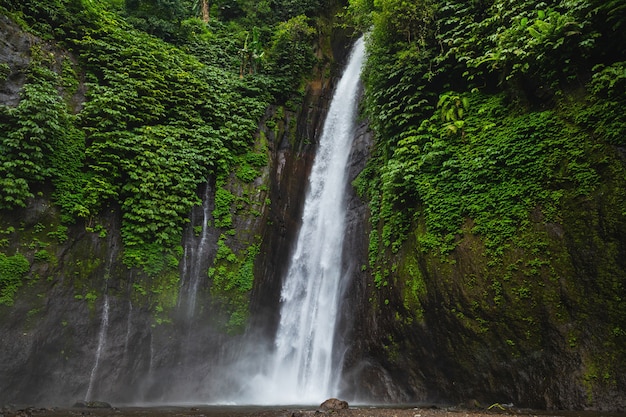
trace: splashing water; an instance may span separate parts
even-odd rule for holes
[[[269,404],[319,404],[328,397],[336,396],[341,370],[341,360],[334,357],[334,340],[342,275],[342,250],[344,233],[345,211],[346,167],[355,131],[355,122],[360,88],[359,79],[365,55],[364,40],[359,38],[354,47],[347,66],[332,99],[311,173],[297,245],[281,293],[281,317],[275,340],[275,349],[267,362],[268,370],[253,380],[253,402]]]

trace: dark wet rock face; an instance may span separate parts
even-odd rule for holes
[[[26,75],[31,62],[33,46],[50,57],[54,57],[54,61],[49,64],[55,72],[61,73],[63,61],[67,60],[75,67],[76,62],[69,52],[59,48],[51,43],[45,42],[33,35],[23,32],[18,25],[5,15],[0,15],[0,103],[9,106],[17,106],[20,101],[20,93],[26,81]],[[85,86],[81,81],[69,99],[69,104],[76,113],[81,108],[85,98]],[[61,91],[63,95],[67,91]]]
[[[3,79],[1,84],[0,93],[0,103],[11,106],[17,105],[20,99],[19,94],[24,84],[26,72],[30,61],[30,48],[33,42],[31,37],[27,36],[6,16],[0,14],[0,64],[4,64],[4,71],[0,72]]]
[[[528,255],[522,248],[512,248],[498,265],[489,264],[480,237],[467,232],[448,260],[420,250],[414,235],[408,236],[407,243],[394,258],[399,272],[390,276],[389,285],[376,288],[363,286],[357,297],[368,307],[351,306],[357,317],[351,348],[356,351],[346,383],[360,388],[362,393],[380,393],[385,381],[389,381],[389,393],[406,401],[440,401],[466,404],[470,399],[484,406],[497,403],[540,409],[594,409],[623,411],[626,407],[626,397],[618,392],[626,387],[624,367],[625,351],[609,328],[622,327],[624,322],[623,308],[613,301],[624,298],[624,287],[612,285],[625,274],[623,264],[623,233],[625,228],[605,213],[613,207],[600,196],[597,201],[571,208],[561,224],[542,224],[540,219],[534,219],[536,237],[544,240],[550,252],[544,263],[556,269],[523,270]],[[421,285],[416,298],[410,285],[411,278]],[[519,274],[512,274],[510,265],[521,265]],[[495,297],[495,285],[504,297],[502,302]],[[598,369],[604,369],[604,382],[598,377]],[[520,293],[521,289],[532,292],[532,297]],[[598,225],[612,223],[608,230]],[[413,268],[408,275],[406,264]]]

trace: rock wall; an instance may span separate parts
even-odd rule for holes
[[[495,403],[542,409],[583,409],[624,411],[626,407],[626,359],[624,327],[626,323],[625,296],[626,222],[622,211],[626,200],[623,190],[626,168],[620,150],[608,147],[602,151],[607,163],[599,189],[590,197],[567,196],[563,199],[564,215],[559,223],[546,222],[538,210],[531,214],[532,227],[514,241],[500,259],[489,256],[482,237],[472,232],[472,221],[467,221],[453,251],[445,255],[423,250],[417,238],[425,226],[417,219],[398,254],[389,254],[390,282],[377,288],[372,281],[359,297],[369,306],[357,309],[360,325],[354,339],[358,357],[365,358],[362,376],[353,379],[355,384],[369,384],[363,392],[383,392],[383,398],[416,402],[438,402],[487,407]],[[393,381],[392,384],[379,383],[377,390],[371,388],[372,381]]]
[[[25,209],[0,213],[1,250],[6,256],[23,255],[31,265],[16,293],[14,306],[0,304],[0,403],[67,405],[80,400],[102,400],[117,404],[149,402],[208,401],[217,399],[231,388],[225,367],[236,354],[241,334],[232,334],[224,328],[224,301],[212,298],[207,269],[215,257],[222,231],[209,226],[205,249],[200,254],[197,304],[191,313],[186,308],[187,299],[178,295],[188,290],[186,262],[181,261],[179,270],[149,276],[124,264],[120,232],[121,216],[119,208],[112,204],[100,217],[66,227],[62,224],[58,209],[51,204],[51,186],[43,183]],[[233,210],[234,236],[227,236],[227,243],[233,251],[243,250],[260,235],[260,253],[255,264],[255,284],[250,296],[250,328],[270,338],[276,323],[280,282],[288,261],[292,242],[297,232],[305,189],[318,134],[331,97],[335,79],[320,75],[308,84],[301,104],[294,108],[270,107],[260,124],[257,139],[259,146],[267,145],[269,164],[253,184],[243,184],[233,175],[225,186],[236,196],[245,195],[259,214]],[[3,62],[9,62],[12,72],[0,89],[3,104],[16,105],[24,79],[20,76],[28,65],[30,46],[38,43],[51,53],[67,56],[66,52],[23,32],[5,17],[1,17]],[[327,54],[326,63],[339,68],[345,57],[350,39],[340,34],[331,42],[321,38],[319,54]],[[192,211],[183,242],[183,259],[200,244],[198,231],[205,222],[201,206]],[[209,178],[209,193],[202,186],[197,192],[211,210],[216,180]],[[325,67],[320,74],[337,72]],[[77,96],[76,110],[82,104]]]

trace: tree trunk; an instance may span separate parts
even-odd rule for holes
[[[209,5],[208,0],[202,0],[201,8],[202,14],[202,20],[206,23],[208,23],[210,19],[209,9]]]

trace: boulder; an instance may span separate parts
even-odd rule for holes
[[[330,398],[325,401],[320,405],[320,409],[323,411],[338,410],[344,409],[348,409],[349,407],[348,403],[345,401],[334,398]]]

